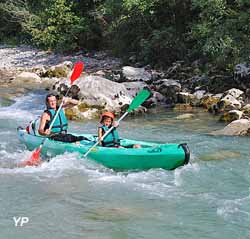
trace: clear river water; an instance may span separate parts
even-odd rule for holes
[[[78,238],[99,239],[137,239],[141,238],[174,239],[190,238],[195,239],[250,239],[250,137],[215,137],[207,134],[213,130],[223,128],[224,124],[220,123],[211,115],[201,110],[197,110],[193,119],[180,120],[175,118],[182,113],[169,111],[162,109],[142,116],[128,117],[120,124],[119,133],[123,137],[155,142],[182,143],[186,142],[190,146],[191,160],[189,164],[172,171],[168,171],[161,169],[137,172],[116,172],[88,160],[79,161],[77,154],[69,153],[52,158],[50,162],[46,162],[39,167],[16,168],[17,163],[30,157],[31,153],[18,140],[16,136],[16,128],[20,125],[24,127],[31,120],[42,113],[44,106],[44,99],[45,93],[37,91],[21,97],[17,97],[14,102],[10,102],[0,97],[0,233],[0,238],[37,239],[51,238],[56,239],[73,239]],[[71,132],[96,133],[98,123],[97,119],[81,122],[70,122]]]

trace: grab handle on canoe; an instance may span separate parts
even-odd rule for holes
[[[186,143],[181,143],[183,144],[179,144],[178,147],[178,148],[182,147],[183,151],[184,149],[185,157],[184,164],[188,164],[190,159],[190,152],[189,148]]]
[[[158,153],[162,151],[161,147],[159,146],[155,146],[157,147],[154,147],[146,152],[150,153]]]

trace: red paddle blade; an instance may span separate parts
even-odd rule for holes
[[[75,63],[73,71],[70,78],[71,84],[72,85],[75,80],[80,76],[84,68],[84,63],[82,62],[78,62],[76,63]]]
[[[32,154],[31,158],[28,160],[24,161],[21,165],[22,166],[39,166],[37,165],[41,164],[40,154],[41,150],[41,147],[38,147]]]

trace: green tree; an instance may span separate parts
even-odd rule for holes
[[[33,42],[40,47],[54,49],[59,51],[66,50],[71,50],[77,48],[77,37],[80,31],[84,31],[84,24],[81,23],[85,20],[76,16],[71,10],[72,5],[67,3],[66,0],[53,0],[46,7],[42,12],[40,8],[40,10],[37,14],[30,17],[25,26],[25,30],[31,34]]]
[[[249,38],[250,34],[249,27],[250,13],[249,8],[244,8],[246,1],[207,0],[193,0],[192,3],[195,10],[199,12],[197,20],[192,26],[191,39],[195,41],[196,50],[194,53],[203,55],[223,69],[226,65],[229,69],[236,63],[245,58],[244,56],[247,51],[249,54]]]
[[[171,64],[171,62],[183,58],[187,51],[185,44],[186,38],[186,34],[192,14],[191,9],[191,5],[189,0],[123,0],[119,6],[116,2],[116,9],[118,9],[119,15],[115,14],[116,18],[111,22],[108,35],[114,49],[119,55],[123,55],[136,54],[138,59],[146,63],[151,63],[155,65],[164,66]],[[112,2],[111,0],[107,2]]]
[[[2,0],[0,3],[0,40],[3,41],[9,41],[15,39],[13,38],[20,39],[21,39],[22,35],[22,24],[29,18],[30,14],[28,10],[28,7],[25,0]]]

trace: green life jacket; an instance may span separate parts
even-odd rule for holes
[[[113,147],[119,145],[119,137],[118,132],[115,127],[103,140],[102,143],[104,147]],[[103,125],[103,126],[99,127],[102,129],[103,133],[103,136],[110,128],[107,127]]]
[[[68,128],[68,122],[63,110],[61,109],[51,129],[51,132],[54,133],[59,133],[63,131],[65,131],[66,132]],[[50,121],[46,123],[45,128],[45,130],[49,128],[51,123],[52,122],[54,117],[56,113],[57,112],[53,109],[48,109],[44,111],[50,115]]]

